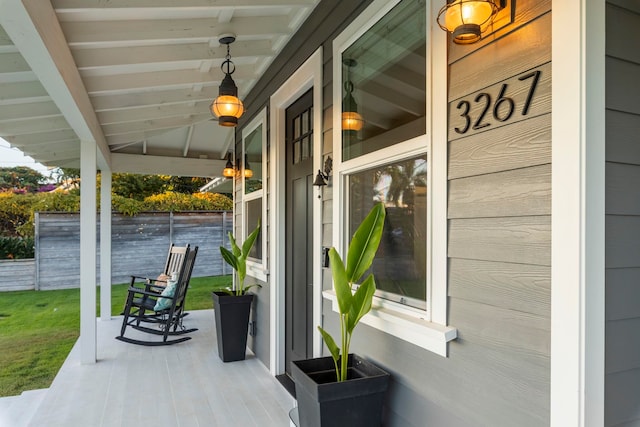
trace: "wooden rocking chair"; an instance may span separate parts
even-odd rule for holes
[[[137,287],[134,277],[129,288],[124,312],[124,316],[120,335],[115,338],[128,343],[149,346],[154,346],[174,344],[190,340],[190,336],[169,340],[169,336],[183,335],[198,330],[194,328],[188,329],[183,326],[182,320],[185,315],[184,306],[186,295],[198,248],[191,249],[187,247],[183,262],[179,269],[176,282],[168,282],[166,289],[146,280],[143,287]],[[163,336],[162,341],[149,341],[130,338],[124,336],[127,326],[144,332]],[[156,325],[157,329],[141,325],[142,322]],[[161,294],[157,293],[162,290]]]

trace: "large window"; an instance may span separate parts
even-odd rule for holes
[[[410,139],[426,133],[426,21],[425,3],[421,1],[401,1],[383,17],[342,52],[342,83],[343,145],[342,156],[345,161]],[[354,126],[348,124],[349,115],[359,115]]]
[[[426,309],[427,289],[427,191],[429,155],[429,144],[426,135],[426,18],[425,3],[420,1],[400,1],[341,52],[342,114],[342,172],[345,177],[343,201],[346,214],[346,236],[351,236],[373,204],[379,201],[385,203],[387,214],[383,239],[372,269],[375,274],[379,297],[412,307]],[[346,120],[357,111],[363,127],[350,128]]]
[[[375,202],[383,202],[386,207],[386,218],[383,237],[376,257],[372,266],[375,277],[379,296],[401,303],[425,309],[427,276],[426,272],[427,250],[427,156],[423,155],[415,158],[408,159],[355,173],[348,175],[348,201],[349,211],[348,222],[349,236],[353,234]]]
[[[364,323],[446,357],[447,342],[456,336],[455,328],[447,326],[446,188],[447,80],[446,34],[430,23],[444,2],[416,0],[375,0],[333,41],[333,125],[334,157],[333,232],[334,245],[344,254],[350,237],[375,202],[383,202],[387,212],[382,241],[371,269],[375,276],[377,288],[373,310],[362,319]],[[333,300],[336,309],[335,295],[326,290],[323,296]]]
[[[249,275],[265,280],[266,276],[266,238],[266,210],[263,183],[265,179],[266,160],[264,154],[266,150],[266,111],[263,110],[258,116],[243,129],[242,137],[243,160],[241,170],[243,189],[243,197],[242,201],[243,211],[243,241],[256,228],[257,224],[261,223],[261,230],[249,255],[247,266]]]

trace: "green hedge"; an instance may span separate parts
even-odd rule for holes
[[[80,198],[79,194],[57,192],[30,194],[15,194],[11,192],[0,192],[0,236],[19,239],[23,238],[26,246],[30,240],[31,245],[29,250],[33,258],[33,244],[35,212],[78,212],[80,207]],[[205,193],[184,194],[171,191],[147,197],[142,201],[116,195],[112,196],[112,211],[132,216],[144,211],[178,212],[200,210],[233,210],[233,203],[231,199],[221,194]],[[20,245],[15,243],[2,243],[3,247],[10,248],[4,252],[0,247],[0,260],[16,254],[25,252],[17,249]]]
[[[0,259],[23,259],[34,258],[34,239],[30,237],[23,238],[19,237],[0,237]]]

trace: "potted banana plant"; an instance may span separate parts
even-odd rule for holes
[[[384,395],[388,386],[389,374],[373,364],[360,357],[349,352],[352,335],[358,323],[371,309],[374,294],[376,287],[373,275],[369,274],[364,281],[359,281],[370,267],[377,251],[382,235],[385,217],[384,205],[380,203],[375,205],[357,229],[349,245],[345,263],[334,247],[330,249],[329,256],[334,288],[339,309],[340,331],[340,339],[336,340],[322,327],[318,327],[331,356],[292,362],[292,375],[295,382],[300,427],[342,426],[357,427],[366,427],[381,425]]]
[[[218,351],[219,357],[225,362],[244,360],[246,355],[246,348],[250,311],[255,294],[247,293],[252,287],[260,287],[260,284],[245,285],[247,258],[260,232],[260,222],[257,227],[252,231],[241,246],[238,245],[235,238],[230,231],[228,234],[231,250],[221,246],[220,251],[223,258],[235,271],[237,279],[232,287],[218,291],[214,291],[212,295],[214,306]]]

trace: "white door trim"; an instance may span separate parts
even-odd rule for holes
[[[270,308],[270,372],[274,375],[285,373],[285,312],[286,308],[285,293],[285,272],[286,250],[285,245],[286,216],[285,193],[286,189],[285,170],[282,163],[285,158],[285,109],[312,87],[315,89],[313,94],[314,122],[314,170],[321,168],[322,156],[322,116],[323,112],[322,95],[322,48],[320,48],[270,97],[269,196],[269,234]],[[322,285],[321,276],[321,200],[316,197],[313,204],[314,213],[313,236],[313,290],[313,322],[317,325],[321,324]],[[319,333],[314,327],[314,355],[321,351],[321,338]]]

